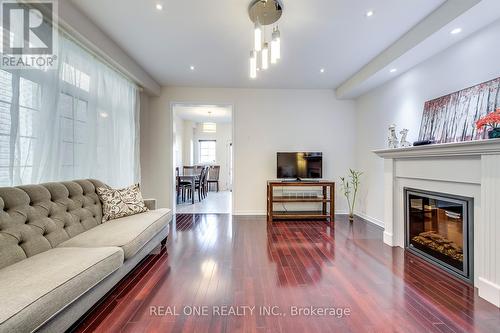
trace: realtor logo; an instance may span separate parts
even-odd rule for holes
[[[31,68],[46,69],[54,66],[57,59],[57,46],[58,36],[57,23],[56,2],[43,0],[35,1],[24,1],[21,3],[14,0],[1,0],[2,34],[1,68]]]

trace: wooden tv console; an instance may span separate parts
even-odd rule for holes
[[[335,191],[335,183],[330,181],[280,181],[275,180],[267,182],[267,221],[272,222],[279,219],[291,219],[295,220],[300,219],[325,219],[333,223],[334,219],[335,203],[334,205]],[[274,203],[322,203],[322,209],[318,211],[274,211]],[[321,187],[322,191],[322,195],[275,195],[274,189],[278,187],[286,188],[293,187]]]

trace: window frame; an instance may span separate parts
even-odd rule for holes
[[[21,115],[21,108],[29,110],[31,112],[40,112],[42,109],[37,109],[30,106],[25,106],[21,105],[21,80],[23,79],[35,83],[42,89],[43,87],[42,83],[44,70],[36,69],[21,72],[20,70],[3,68],[1,70],[10,74],[11,76],[11,82],[12,96],[10,101],[1,99],[0,101],[5,104],[8,104],[10,109],[10,117],[16,116],[19,122]],[[1,169],[7,169],[11,180],[14,180],[14,168],[29,168],[33,169],[33,163],[24,162],[20,160],[16,163],[15,152],[11,151],[9,153],[9,160],[13,163],[6,166],[0,166]],[[38,138],[33,135],[23,135],[19,134],[20,128],[18,123],[18,128],[13,128],[13,123],[11,117],[11,122],[9,134],[0,133],[1,136],[5,137],[9,137],[10,141],[20,139],[28,139],[35,142]],[[17,106],[17,110],[13,116],[12,109],[13,105]],[[21,158],[23,152],[19,151],[19,158]],[[28,154],[33,152],[29,151]]]
[[[198,140],[198,155],[199,163],[216,163],[216,159],[217,159],[216,155],[217,151],[216,145],[217,141],[214,139],[202,139]],[[208,154],[204,155],[202,153],[202,144],[204,143],[213,143],[213,155],[213,160],[208,161],[203,159],[202,156],[206,156],[210,157],[212,154]],[[211,148],[206,148],[209,149]]]
[[[60,79],[61,88],[59,94],[69,96],[72,100],[72,117],[66,116],[68,115],[59,114],[60,131],[63,133],[63,128],[62,121],[65,119],[72,122],[72,141],[65,140],[64,137],[61,137],[61,144],[72,144],[72,162],[69,164],[62,160],[60,166],[62,168],[72,168],[71,173],[72,171],[73,176],[69,178],[74,178],[76,169],[80,166],[77,163],[77,155],[76,153],[78,145],[85,145],[85,142],[79,142],[77,138],[76,131],[77,124],[80,123],[88,124],[88,122],[79,120],[77,114],[78,103],[81,101],[85,102],[87,107],[87,113],[89,109],[90,99],[90,86],[88,91],[73,83],[69,82],[62,76]],[[82,69],[80,69],[68,63],[64,63],[72,68],[81,72],[90,77],[90,75]]]

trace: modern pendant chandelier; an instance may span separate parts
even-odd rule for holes
[[[250,78],[253,79],[257,78],[257,72],[267,70],[270,64],[276,64],[281,57],[280,32],[276,23],[282,15],[283,5],[281,0],[253,0],[249,6],[249,16],[254,25],[254,36],[253,48],[250,53]],[[271,26],[269,30],[269,35],[266,35],[266,27]]]

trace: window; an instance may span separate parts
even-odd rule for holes
[[[61,93],[60,102],[59,107],[61,111],[60,116],[60,126],[63,156],[62,161],[62,177],[65,179],[70,179],[78,177],[79,172],[78,168],[82,165],[81,160],[85,157],[84,150],[85,152],[86,136],[87,114],[88,102],[77,97],[65,93]]]
[[[40,71],[34,70],[30,73],[11,72],[0,70],[0,185],[7,185],[33,183],[32,177],[34,158],[34,152],[37,138],[35,130],[40,120],[39,117],[41,105],[41,84],[34,81],[41,81]],[[62,153],[61,166],[61,180],[76,178],[80,174],[77,169],[81,164],[78,160],[82,158],[83,147],[85,143],[85,136],[86,116],[88,103],[86,99],[89,89],[89,76],[84,73],[65,63],[63,67],[61,90],[58,105],[60,112],[59,130],[61,134]]]
[[[199,163],[215,163],[216,161],[216,141],[214,140],[200,140],[199,143]]]
[[[0,70],[0,186],[13,186],[23,184],[69,180],[81,178],[95,178],[115,187],[125,186],[139,181],[139,150],[137,138],[138,130],[138,90],[136,84],[105,64],[72,41],[61,34],[59,40],[59,54],[58,58],[61,63],[55,70],[22,69],[10,70]]]
[[[90,76],[82,71],[64,62],[62,69],[62,80],[67,83],[84,91],[89,92],[90,90]]]
[[[88,157],[85,155],[87,142],[86,138],[88,118],[88,103],[90,87],[90,76],[84,72],[64,62],[62,67],[61,80],[61,91],[58,104],[59,112],[59,130],[62,132],[61,139],[62,148],[61,175],[63,179],[74,179],[79,177],[82,172],[83,160]]]
[[[34,128],[38,120],[41,104],[41,88],[39,84],[17,74],[13,74],[6,71],[0,70],[0,185],[12,185],[15,183],[26,183],[31,181],[32,174],[34,149],[36,139]]]

